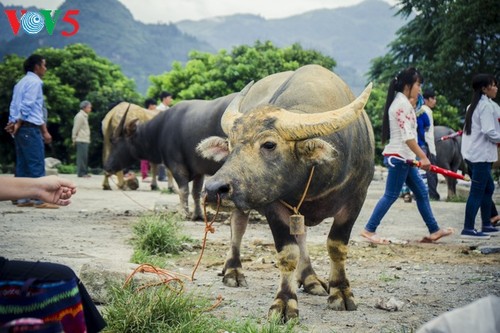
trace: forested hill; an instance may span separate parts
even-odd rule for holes
[[[71,43],[85,43],[92,47],[98,55],[103,56],[120,65],[126,75],[134,79],[141,93],[145,93],[148,86],[148,76],[162,73],[169,70],[173,61],[186,61],[190,50],[214,52],[222,48],[230,51],[233,46],[244,44],[253,45],[256,40],[270,40],[277,46],[282,47],[298,42],[306,49],[315,49],[334,58],[337,62],[336,71],[358,92],[365,83],[363,76],[369,67],[371,59],[385,54],[388,43],[394,39],[396,31],[404,22],[393,14],[397,11],[381,0],[367,0],[357,5],[343,8],[318,10],[308,12],[288,18],[267,20],[255,15],[235,15],[197,21],[182,21],[175,24],[144,24],[135,20],[129,10],[117,0],[70,0],[62,4],[60,8],[63,12],[69,9],[80,9],[80,14],[76,17],[80,25],[79,33],[71,37],[63,37],[60,31],[71,30],[71,26],[59,19],[52,37],[45,30],[35,35],[23,35],[22,28],[17,38],[12,38],[12,32],[4,14],[0,18],[0,36],[8,35],[12,39],[8,41],[0,40],[0,57],[10,52],[25,56],[40,46],[51,46],[59,48]],[[3,12],[4,7],[0,2],[0,11]]]
[[[182,21],[175,23],[181,30],[207,42],[216,49],[224,48],[229,50],[233,45],[244,44],[252,44],[256,40],[270,40],[277,46],[282,47],[298,42],[306,49],[315,49],[326,55],[333,57],[337,63],[336,71],[358,92],[362,91],[362,86],[366,83],[363,77],[369,68],[370,60],[378,56],[386,55],[387,46],[395,37],[395,33],[405,23],[402,19],[395,16],[397,10],[387,3],[381,0],[366,0],[358,5],[334,9],[315,10],[287,18],[267,20],[261,17],[253,15],[236,15],[198,21]]]
[[[186,61],[190,50],[195,49],[210,52],[216,52],[211,46],[191,36],[184,34],[174,24],[144,24],[134,19],[130,11],[117,0],[72,0],[64,2],[59,9],[64,13],[70,9],[79,9],[80,13],[75,17],[80,25],[78,33],[70,37],[65,37],[61,35],[62,30],[71,31],[72,27],[59,18],[52,36],[44,30],[35,35],[27,35],[21,28],[18,36],[7,42],[0,41],[0,56],[10,53],[26,56],[41,46],[48,46],[60,48],[73,43],[85,43],[94,49],[98,55],[102,56],[121,66],[124,73],[136,81],[139,90],[144,94],[149,84],[148,77],[162,73],[168,70],[173,60]],[[13,35],[10,27],[3,12],[5,7],[0,3],[0,35]]]

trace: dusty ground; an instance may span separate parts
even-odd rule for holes
[[[417,243],[427,232],[414,203],[409,204],[399,200],[391,209],[378,230],[382,236],[394,239],[396,244],[385,246],[370,246],[358,236],[383,190],[385,182],[373,181],[368,197],[352,234],[347,272],[358,303],[358,310],[353,312],[334,312],[326,309],[326,298],[298,293],[302,332],[408,332],[444,312],[464,305],[489,294],[500,296],[500,254],[481,254],[476,248],[486,246],[500,246],[500,236],[479,242],[463,241],[456,234],[435,244]],[[101,175],[84,180],[71,175],[62,175],[78,183],[78,193],[70,206],[54,210],[43,210],[32,208],[17,208],[9,202],[0,202],[0,254],[12,259],[47,260],[67,264],[78,272],[82,265],[101,258],[126,263],[133,252],[130,245],[131,227],[141,214],[158,206],[177,207],[177,196],[148,191],[148,184],[142,184],[138,191],[101,191]],[[251,223],[244,239],[243,258],[249,288],[228,288],[223,285],[219,275],[228,245],[229,229],[227,224],[217,223],[215,234],[210,234],[204,258],[196,274],[196,281],[188,285],[206,288],[206,292],[214,298],[220,294],[225,300],[213,314],[230,318],[265,317],[274,295],[280,275],[274,265],[274,249],[271,235],[266,223]],[[314,268],[320,276],[327,277],[329,266],[325,249],[326,234],[332,221],[328,220],[307,231]],[[440,225],[453,227],[460,232],[466,204],[440,201],[431,204]],[[196,250],[168,263],[170,270],[190,275],[200,251]],[[392,297],[405,303],[397,313],[374,308],[379,300],[388,300]],[[183,232],[195,239],[202,239],[204,225],[200,222],[186,221]],[[444,184],[439,184],[439,191],[443,197],[446,191]]]

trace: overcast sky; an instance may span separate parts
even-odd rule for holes
[[[351,6],[361,2],[364,0],[178,0],[174,1],[170,0],[118,0],[122,3],[132,12],[134,18],[145,23],[174,23],[186,19],[196,20],[213,17],[230,15],[238,13],[249,13],[259,15],[269,19],[286,17],[317,9],[326,8],[334,8]],[[35,6],[42,9],[56,9],[64,0],[0,0],[5,5]],[[391,4],[395,4],[397,0],[383,0]]]

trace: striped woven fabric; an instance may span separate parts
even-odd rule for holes
[[[75,279],[66,281],[48,282],[39,282],[34,280],[20,281],[0,281],[0,327],[16,319],[23,318],[38,318],[47,323],[52,322],[59,322],[63,325],[64,332],[85,333],[86,331],[83,309],[77,284]]]

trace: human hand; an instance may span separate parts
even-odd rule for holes
[[[431,164],[430,160],[426,157],[419,160],[419,167],[424,170],[429,171],[430,169]]]
[[[76,185],[69,180],[60,177],[54,176],[43,176],[45,177],[35,178],[32,179],[34,184],[37,198],[45,202],[51,203],[63,206],[65,206],[71,203],[70,199],[72,195],[76,193]]]
[[[15,122],[8,122],[6,126],[4,127],[5,131],[9,133],[12,137],[14,137],[16,133],[19,128],[19,125]]]
[[[49,144],[52,143],[52,138],[49,132],[47,131],[46,131],[42,132],[42,133],[45,144]]]

